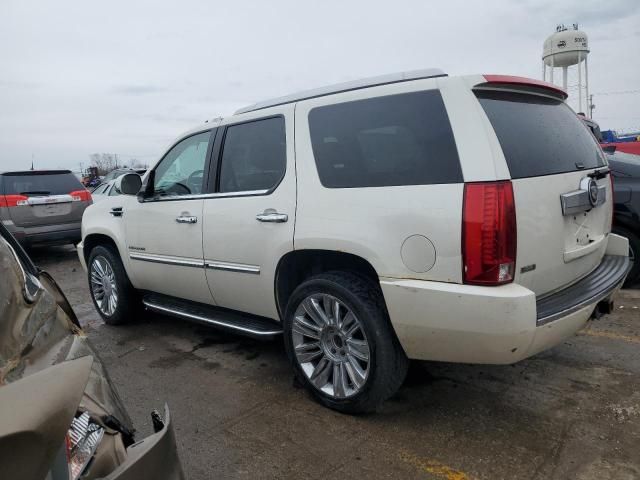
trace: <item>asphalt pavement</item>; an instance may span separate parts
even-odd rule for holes
[[[87,283],[73,246],[31,250],[33,261],[53,275],[67,295],[82,324],[109,371],[142,437],[153,432],[149,412],[169,403],[185,473],[189,479],[373,478],[466,480],[473,479],[529,479],[628,480],[640,478],[640,290],[626,290],[617,295],[614,314],[589,324],[582,332],[551,350],[511,366],[485,366],[414,361],[404,386],[377,414],[350,417],[323,408],[294,384],[281,341],[262,343],[148,312],[131,324],[117,327],[104,325],[90,300]]]

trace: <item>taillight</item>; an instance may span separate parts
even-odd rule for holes
[[[73,201],[91,201],[92,199],[91,194],[88,190],[84,189],[85,190],[80,190],[74,191],[70,193],[71,196]]]
[[[511,181],[499,181],[495,182],[467,183],[464,189],[462,237],[463,279],[465,284],[486,285],[499,285],[513,281],[515,268],[517,241],[517,233],[514,194]]]
[[[91,460],[104,435],[104,429],[92,420],[87,412],[85,412],[73,419],[65,440],[69,476],[69,480],[76,480],[80,477]]]
[[[12,207],[28,205],[28,197],[21,195],[0,195],[0,207],[6,207],[4,208]]]

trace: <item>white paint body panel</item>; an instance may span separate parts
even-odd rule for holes
[[[259,274],[207,268],[206,276],[216,302],[223,307],[279,320],[274,293],[276,267],[281,257],[293,250],[294,228],[296,217],[296,177],[294,140],[294,105],[285,105],[262,111],[237,115],[223,121],[221,126],[274,115],[283,115],[285,119],[285,130],[287,141],[287,161],[285,175],[275,190],[267,195],[245,196],[205,199],[203,215],[203,244],[205,261],[241,264],[259,268]],[[256,215],[262,213],[267,209],[273,209],[288,216],[288,221],[283,223],[265,223],[256,220]]]
[[[186,200],[157,201],[138,203],[136,207],[128,209],[123,216],[126,226],[128,254],[139,253],[156,255],[189,261],[203,261],[202,248],[203,200],[190,199]],[[175,265],[130,259],[128,272],[134,287],[199,302],[212,303],[212,296],[206,281],[204,267]],[[175,222],[178,216],[194,216],[198,219],[197,223],[189,224]]]
[[[463,184],[420,185],[365,188],[326,188],[321,184],[316,167],[309,133],[308,114],[315,107],[369,98],[373,96],[391,95],[437,88],[439,79],[427,79],[357,90],[299,102],[296,109],[296,160],[298,168],[298,208],[295,241],[295,249],[316,249],[340,251],[357,255],[367,260],[381,277],[412,278],[450,282],[461,282],[461,260],[460,245]],[[406,267],[402,260],[401,249],[405,240],[412,235],[421,235],[429,239],[435,248],[435,263],[427,272],[417,273]]]
[[[533,292],[517,284],[510,284],[498,287],[483,287],[411,280],[383,279],[381,284],[388,310],[400,342],[409,358],[436,361],[493,364],[512,364],[556,345],[574,334],[585,325],[592,313],[596,303],[543,326],[537,327],[535,296]]]

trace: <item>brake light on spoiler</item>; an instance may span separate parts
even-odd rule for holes
[[[482,76],[485,78],[487,84],[498,84],[508,86],[508,85],[526,87],[532,87],[546,90],[555,95],[560,97],[564,100],[568,97],[568,93],[566,91],[555,84],[539,80],[524,77],[505,75],[486,74]]]
[[[0,207],[10,208],[12,207],[28,205],[28,197],[21,195],[0,195]]]
[[[517,243],[517,232],[514,195],[511,181],[503,181],[471,183],[466,183],[464,187],[462,237],[463,279],[465,284],[492,286],[505,284],[514,280]]]

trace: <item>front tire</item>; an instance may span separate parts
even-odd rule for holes
[[[298,379],[319,402],[332,409],[346,413],[361,413],[374,411],[388,398],[396,392],[404,380],[408,366],[408,360],[402,349],[390,324],[381,292],[374,283],[355,274],[344,272],[331,272],[312,277],[300,285],[293,293],[288,303],[284,321],[285,345],[288,356]]]
[[[139,310],[139,299],[136,291],[130,282],[118,253],[112,246],[100,245],[91,250],[88,261],[88,277],[90,294],[97,311],[106,323],[112,325],[122,324],[132,319]]]

